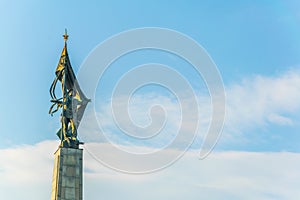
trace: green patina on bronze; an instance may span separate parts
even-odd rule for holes
[[[56,112],[62,108],[61,117],[61,121],[62,125],[57,134],[61,141],[61,147],[74,148],[79,148],[80,143],[77,137],[77,131],[84,112],[87,105],[90,100],[84,94],[80,88],[70,62],[67,50],[67,42],[68,36],[66,30],[64,35],[63,35],[65,43],[58,65],[55,72],[56,76],[50,88],[50,92],[51,100],[50,100],[52,104],[49,110],[49,114],[54,115],[52,114]],[[63,97],[57,98],[55,92],[57,83],[61,82],[62,96]]]

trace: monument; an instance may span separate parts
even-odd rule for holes
[[[90,100],[86,97],[80,88],[70,62],[67,49],[67,43],[68,37],[66,30],[64,36],[64,47],[55,72],[55,78],[50,88],[50,93],[52,105],[48,113],[52,115],[61,109],[61,127],[57,133],[56,133],[60,140],[60,144],[55,154],[54,166],[52,184],[52,189],[51,200],[83,200],[83,186],[82,182],[83,174],[82,170],[83,168],[83,150],[78,146],[83,143],[78,140],[77,135],[78,135],[77,131],[85,109]],[[59,82],[61,85],[61,97],[57,99],[56,92],[56,87]]]

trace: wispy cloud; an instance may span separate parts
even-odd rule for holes
[[[273,151],[280,151],[289,149],[292,151],[300,151],[293,147],[295,142],[293,139],[289,140],[284,138],[288,136],[288,132],[293,132],[300,124],[300,69],[294,69],[278,75],[269,77],[257,75],[252,77],[245,78],[239,83],[232,84],[226,87],[227,99],[227,104],[226,109],[227,113],[224,131],[222,137],[223,147],[228,148],[225,146],[231,145],[231,147],[249,144],[264,144],[264,147],[259,147]],[[285,133],[279,130],[282,126],[286,130]]]
[[[291,125],[295,122],[292,117],[300,110],[300,70],[291,70],[276,77],[267,77],[258,75],[250,78],[243,79],[241,83],[233,84],[227,87],[226,94],[227,92],[227,117],[226,124],[228,128],[242,130],[249,127],[261,126],[267,123],[271,123],[281,125]]]
[[[198,123],[198,136],[196,139],[194,147],[199,148],[201,145],[210,124],[212,107],[209,94],[198,94],[197,98],[198,102],[198,108],[190,106],[193,98],[188,96],[184,99],[177,101],[175,97],[171,97],[167,95],[151,93],[145,93],[145,94],[133,96],[130,102],[125,101],[128,99],[121,96],[114,100],[119,107],[128,107],[129,117],[136,126],[145,127],[152,123],[153,127],[146,132],[136,131],[134,126],[128,123],[128,117],[121,113],[116,112],[120,120],[117,125],[112,114],[110,101],[96,105],[97,110],[96,115],[101,125],[102,130],[100,130],[96,121],[91,116],[95,114],[92,112],[86,116],[87,121],[83,123],[83,127],[81,133],[84,140],[89,141],[102,141],[99,132],[103,132],[106,137],[114,143],[126,145],[136,145],[158,147],[164,147],[170,143],[177,135],[180,128],[186,137],[182,137],[182,143],[177,145],[177,147],[187,146],[185,145],[192,141],[183,141],[186,139],[191,140],[190,134],[194,133],[192,128],[195,123]],[[275,76],[264,76],[258,75],[246,78],[238,82],[226,86],[226,116],[224,129],[222,137],[222,141],[233,146],[237,143],[241,143],[247,140],[254,140],[254,131],[257,139],[259,137],[259,130],[271,129],[269,131],[273,131],[272,127],[277,127],[284,126],[288,127],[299,126],[300,97],[300,69],[294,69]],[[145,140],[135,139],[125,134],[119,128],[135,135],[150,135],[151,130],[156,130],[157,136]],[[182,118],[181,108],[185,110],[189,113],[196,113],[196,115],[189,115],[183,123]],[[151,107],[159,105],[162,109],[151,113]],[[245,134],[252,131],[252,134]],[[273,149],[279,151],[283,149]],[[158,121],[164,123],[155,123]],[[271,133],[269,137],[273,137]]]

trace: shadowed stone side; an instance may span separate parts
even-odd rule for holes
[[[82,182],[82,160],[83,150],[81,149],[63,148],[59,147],[59,148],[55,153],[55,157],[53,174],[52,185],[52,191],[51,200],[82,200],[82,187],[83,189]]]

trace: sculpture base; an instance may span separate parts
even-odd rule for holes
[[[65,137],[64,134],[63,135],[60,128],[56,134],[59,138],[61,140],[61,144],[60,147],[65,148],[73,148],[77,149],[80,147],[78,146],[85,143],[79,141],[76,137],[76,135],[74,136],[71,135],[73,134],[67,134]]]
[[[82,174],[83,164],[83,150],[79,149],[59,147],[55,153],[55,157],[53,174],[52,187],[52,191],[51,200],[82,200],[83,193],[82,192],[83,185],[82,182],[83,172]]]

